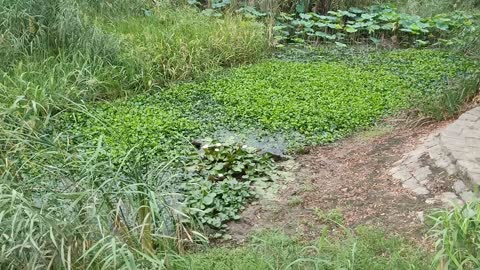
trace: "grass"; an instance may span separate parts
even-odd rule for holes
[[[278,233],[259,235],[243,247],[213,249],[180,255],[188,245],[205,240],[188,214],[200,211],[183,204],[185,194],[178,194],[178,170],[194,149],[191,140],[211,136],[224,138],[229,134],[242,134],[263,144],[268,141],[280,144],[328,143],[401,109],[419,105],[408,98],[443,97],[442,93],[452,93],[450,110],[454,111],[469,94],[456,95],[450,82],[463,79],[477,67],[472,62],[456,55],[439,51],[404,51],[362,55],[337,54],[316,62],[270,60],[217,74],[218,69],[257,62],[268,52],[264,25],[229,14],[221,18],[206,17],[194,10],[161,2],[157,7],[140,0],[97,1],[51,0],[0,0],[0,269],[162,269],[206,269],[218,267],[244,269],[427,269],[430,256],[404,240],[373,230],[343,231],[336,235],[324,236],[316,242],[305,243]],[[190,206],[225,215],[219,221],[216,215],[206,215],[210,223],[223,228],[225,219],[238,218],[238,212],[252,195],[249,181],[220,181],[225,176],[236,178],[239,170],[249,177],[266,178],[264,169],[272,164],[237,145],[238,154],[217,158],[206,157],[195,164],[202,175],[192,180],[207,184],[203,190],[197,182],[184,182],[192,184]],[[477,252],[471,241],[476,220],[458,210],[441,215],[435,228],[438,253],[436,262],[471,267]],[[475,52],[476,38],[466,34],[462,51]],[[341,214],[334,212],[323,214],[325,219],[341,221]],[[472,230],[458,226],[466,220]],[[136,95],[128,100],[110,100]],[[445,107],[440,98],[437,107]],[[226,168],[234,164],[236,171]]]
[[[176,250],[174,235],[180,239],[188,238],[187,232],[180,221],[186,217],[176,203],[178,195],[167,191],[168,178],[165,176],[166,164],[147,164],[138,159],[134,162],[113,168],[108,160],[99,160],[99,154],[102,150],[101,143],[93,148],[79,148],[68,144],[68,138],[61,133],[48,135],[37,132],[20,119],[8,119],[1,127],[1,150],[2,156],[0,182],[0,226],[2,234],[2,248],[0,252],[0,269],[15,269],[58,268],[64,269],[109,268],[116,269],[136,267],[157,268],[163,266],[162,252]],[[121,169],[128,164],[129,170]]]
[[[429,254],[422,251],[407,241],[395,236],[388,236],[380,231],[366,228],[360,228],[353,232],[339,233],[335,236],[325,236],[313,242],[306,243],[277,232],[265,232],[255,236],[245,246],[233,248],[215,248],[187,255],[176,261],[171,261],[171,269],[230,269],[234,270],[263,269],[376,269],[429,269]]]
[[[422,16],[429,16],[442,13],[447,13],[453,10],[470,11],[480,8],[478,1],[472,0],[466,0],[462,1],[454,0],[443,0],[439,1],[435,0],[404,0],[399,4],[397,4],[400,9],[404,12],[412,14],[416,14]]]
[[[434,264],[443,266],[440,269],[457,269],[461,270],[476,269],[480,268],[480,252],[479,245],[480,241],[479,237],[480,233],[480,203],[477,201],[460,206],[456,206],[451,210],[442,210],[437,212],[432,215],[432,219],[433,227],[431,231],[434,239],[436,239],[436,248],[437,252],[434,260]]]
[[[265,30],[262,24],[242,20],[240,17],[226,16],[221,19],[199,15],[197,11],[189,8],[170,8],[159,7],[149,16],[114,19],[105,24],[108,31],[113,33],[126,43],[121,56],[134,61],[140,61],[143,71],[142,78],[151,77],[154,83],[162,85],[173,81],[186,80],[196,77],[206,71],[248,63],[254,62],[263,57],[268,48],[267,42],[265,38]]]
[[[43,109],[37,111],[57,112],[71,100],[78,102],[111,99],[148,91],[155,87],[161,86],[179,80],[189,80],[203,73],[222,68],[256,61],[268,52],[267,41],[262,25],[233,16],[226,16],[221,19],[206,17],[189,8],[177,8],[167,4],[156,7],[151,6],[139,1],[129,3],[123,0],[114,6],[104,6],[96,2],[67,0],[16,1],[2,0],[0,7],[2,42],[0,46],[1,63],[0,92],[1,99],[0,106],[7,108],[14,106],[18,110],[22,110],[27,114],[37,106]],[[144,13],[145,7],[150,13]]]

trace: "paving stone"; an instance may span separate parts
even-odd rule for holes
[[[476,185],[480,185],[480,174],[476,173],[470,173],[469,176],[472,182],[476,184]]]
[[[457,194],[459,194],[465,191],[466,190],[466,186],[463,181],[459,180],[458,180],[453,184],[453,188]]]
[[[432,182],[428,179],[426,179],[424,180],[418,182],[423,186],[425,186],[430,182]]]
[[[470,191],[465,191],[460,194],[461,199],[466,202],[471,202],[477,200],[478,200],[478,199],[474,192]]]
[[[412,178],[412,176],[411,174],[406,168],[402,167],[402,169],[392,175],[395,178],[403,182],[408,180]]]
[[[430,193],[428,189],[425,187],[421,185],[413,178],[411,178],[403,183],[403,187],[404,187],[412,191],[418,195],[425,195]]]
[[[439,131],[424,138],[423,142],[414,150],[403,156],[403,158],[395,163],[395,169],[391,171],[393,177],[399,179],[403,182],[403,186],[420,195],[424,195],[430,193],[426,186],[438,176],[433,174],[440,168],[449,175],[464,175],[467,177],[458,180],[452,185],[455,192],[463,195],[462,197],[469,198],[470,194],[466,187],[471,182],[480,185],[480,107],[476,107],[460,116],[456,121]],[[457,201],[461,201],[453,192],[443,194],[438,198],[444,201],[450,200]],[[426,154],[432,161],[427,163],[423,158]]]
[[[389,170],[389,171],[391,175],[393,175],[398,172],[402,170],[403,170],[403,166],[398,166],[394,164],[396,166],[392,168]],[[399,163],[398,165],[400,165]]]
[[[413,171],[413,176],[419,181],[421,181],[428,178],[429,175],[433,173],[432,172],[428,166],[423,166],[425,167],[422,167],[417,170]]]
[[[419,195],[426,195],[430,193],[430,192],[426,187],[420,186],[418,187],[414,189],[413,188],[413,192]]]
[[[440,201],[441,201],[446,204],[460,204],[462,203],[460,199],[459,199],[455,193],[451,192],[445,192],[438,196]]]

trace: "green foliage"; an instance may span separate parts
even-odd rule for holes
[[[337,59],[355,67],[374,72],[379,71],[385,71],[390,73],[406,82],[411,90],[408,99],[411,107],[422,115],[439,120],[448,118],[459,112],[466,101],[477,93],[479,81],[478,75],[480,74],[478,63],[455,53],[451,53],[441,50],[409,50],[385,52],[359,51],[352,49],[333,53],[327,50],[321,50],[320,58]]]
[[[448,78],[458,78],[476,71],[474,63],[462,57],[437,50],[411,50],[362,54],[347,50],[333,55],[329,51],[321,52],[316,62],[306,63],[295,61],[271,61],[237,69],[202,82],[181,84],[150,96],[139,96],[129,100],[103,104],[92,107],[90,114],[78,113],[65,114],[58,128],[69,130],[72,136],[71,141],[88,143],[104,137],[105,147],[102,155],[117,165],[125,163],[123,157],[130,152],[140,155],[144,161],[159,161],[178,160],[177,168],[188,168],[175,183],[180,183],[178,191],[184,195],[184,201],[191,210],[186,211],[201,223],[215,229],[225,229],[226,221],[239,218],[238,214],[249,200],[255,197],[254,187],[274,179],[272,161],[237,144],[223,144],[215,141],[197,154],[189,142],[211,136],[225,130],[243,133],[256,129],[263,131],[263,136],[274,136],[277,132],[286,134],[290,144],[303,144],[328,143],[344,136],[358,128],[368,126],[381,117],[405,108],[418,106],[417,99],[430,104],[443,91],[448,92]]]
[[[183,257],[169,260],[171,269],[236,269],[240,270],[257,269],[368,269],[376,270],[392,269],[429,269],[428,263],[429,255],[412,244],[398,237],[390,236],[382,232],[365,228],[360,228],[353,232],[346,230],[331,236],[325,235],[316,241],[307,244],[277,232],[267,232],[254,236],[245,246],[232,248],[215,248],[200,252],[193,253]]]
[[[110,99],[150,90],[155,86],[167,84],[174,80],[188,80],[205,72],[257,60],[267,51],[267,44],[262,25],[244,20],[238,16],[226,16],[221,19],[208,18],[191,9],[163,5],[155,7],[142,1],[115,1],[114,5],[103,1],[45,0],[36,1],[26,0],[17,1],[1,0],[0,5],[0,105],[4,109],[13,107],[16,112],[28,115],[40,116],[63,109],[71,101],[79,102],[103,99]]]
[[[128,59],[128,63],[134,63],[141,71],[138,79],[150,83],[163,85],[172,81],[190,79],[204,72],[218,69],[222,67],[229,67],[245,63],[255,62],[265,54],[268,45],[263,24],[245,21],[239,16],[226,15],[221,18],[214,18],[202,15],[190,8],[174,8],[168,5],[163,5],[153,10],[150,16],[140,16],[125,18],[119,17],[101,23],[110,32],[114,33],[119,39],[124,41],[121,57]]]
[[[344,224],[344,217],[340,209],[333,209],[327,212],[323,211],[320,209],[315,209],[315,214],[319,220],[320,220],[325,223],[330,224],[328,223],[333,223],[333,225],[340,225]]]
[[[212,142],[203,146],[201,152],[184,162],[188,172],[184,177],[181,190],[185,197],[185,202],[190,210],[190,214],[202,223],[216,229],[226,229],[225,221],[240,219],[239,211],[243,210],[248,201],[257,195],[254,189],[259,182],[267,182],[272,181],[276,178],[274,162],[267,154],[259,155],[258,150],[240,144]]]
[[[34,269],[38,268],[75,269],[135,269],[139,267],[150,269],[158,269],[163,267],[164,262],[162,254],[175,248],[175,235],[182,239],[187,231],[180,221],[187,217],[182,213],[176,194],[169,192],[165,164],[151,162],[147,164],[137,157],[134,157],[129,170],[122,170],[122,165],[114,167],[111,162],[100,157],[103,149],[101,140],[95,147],[69,144],[69,138],[61,134],[50,134],[29,128],[29,123],[19,118],[8,118],[0,127],[1,136],[0,153],[0,230],[1,234],[0,269]]]
[[[273,28],[276,32],[276,39],[281,42],[299,42],[307,41],[316,43],[321,42],[336,42],[342,45],[346,42],[354,43],[367,42],[379,43],[408,46],[415,45],[420,46],[445,44],[450,43],[454,32],[460,29],[472,29],[477,22],[472,16],[463,13],[445,14],[440,14],[430,17],[423,18],[417,15],[412,15],[398,12],[395,8],[388,6],[372,6],[367,9],[351,8],[347,10],[329,11],[327,15],[319,15],[315,13],[302,13],[295,15],[280,14],[277,20],[277,25]]]
[[[441,265],[443,269],[460,269],[458,270],[477,269],[480,267],[480,204],[476,200],[475,202],[465,204],[464,206],[457,206],[450,210],[441,210],[431,216],[434,225],[431,230],[431,234],[436,240],[436,255],[433,262],[436,266]]]
[[[188,143],[189,138],[194,138],[200,134],[200,124],[188,118],[183,112],[181,107],[175,107],[175,104],[169,104],[159,101],[156,106],[149,104],[146,98],[142,100],[137,98],[128,103],[116,102],[112,104],[105,104],[96,108],[94,115],[82,113],[65,114],[63,123],[73,136],[72,140],[84,142],[93,141],[104,135],[105,145],[111,148],[105,154],[118,164],[128,151],[133,148],[136,153],[141,153],[146,158],[162,157],[165,161],[174,159],[179,155],[185,155],[191,152],[192,148]]]
[[[150,157],[169,159],[192,151],[187,141],[214,136],[217,131],[228,130],[240,133],[255,129],[263,131],[263,136],[273,136],[277,131],[287,135],[290,144],[313,143],[327,143],[346,135],[358,128],[368,126],[381,117],[404,108],[424,108],[425,112],[436,111],[422,105],[440,104],[443,93],[450,93],[449,82],[459,78],[467,78],[478,70],[474,62],[457,55],[437,50],[412,50],[371,53],[348,51],[333,54],[328,51],[320,52],[316,62],[306,63],[295,61],[271,61],[247,67],[239,68],[227,74],[198,83],[181,84],[151,96],[140,96],[125,102],[120,101],[91,108],[95,117],[70,115],[67,127],[81,141],[93,140],[103,135],[112,158],[124,155],[127,149],[135,146],[148,151]],[[440,117],[445,112],[440,110]]]

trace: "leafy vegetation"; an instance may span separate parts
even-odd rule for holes
[[[405,108],[417,106],[416,99],[429,104],[443,91],[448,91],[448,79],[465,77],[476,72],[475,63],[459,56],[440,51],[416,50],[406,50],[362,55],[343,53],[328,56],[329,62],[323,61],[321,52],[317,62],[305,63],[294,61],[270,61],[238,69],[203,82],[180,84],[166,91],[150,96],[139,96],[126,102],[121,101],[92,108],[89,115],[74,113],[63,119],[62,125],[66,125],[74,141],[87,143],[104,138],[106,150],[104,154],[116,164],[121,164],[125,155],[131,151],[141,154],[145,160],[158,160],[163,162],[191,155],[193,147],[190,142],[214,135],[224,130],[230,130],[238,133],[262,130],[261,136],[273,136],[277,132],[287,134],[291,145],[331,142],[348,134],[357,128],[370,125],[379,118]],[[226,221],[239,218],[238,213],[255,194],[252,188],[259,182],[271,181],[274,169],[270,161],[237,145],[227,145],[217,142],[211,146],[203,149],[199,158],[183,160],[177,166],[191,169],[180,181],[182,187],[176,191],[185,195],[185,204],[193,210],[186,210],[201,223],[211,228],[224,230]]]
[[[83,141],[94,140],[101,135],[105,136],[105,141],[111,149],[108,153],[114,158],[124,155],[127,150],[134,146],[149,150],[149,155],[165,159],[188,153],[188,141],[214,136],[216,131],[231,130],[239,133],[248,132],[253,129],[262,130],[261,136],[272,136],[277,132],[291,135],[291,143],[327,143],[344,136],[357,128],[367,126],[381,117],[403,108],[420,107],[418,103],[433,106],[435,100],[444,92],[448,93],[450,80],[465,78],[476,73],[477,68],[474,62],[456,55],[440,51],[416,50],[408,50],[365,54],[341,54],[325,57],[329,62],[324,61],[322,56],[314,63],[271,61],[235,70],[222,76],[194,84],[181,84],[169,90],[150,96],[139,96],[129,101],[103,105],[91,110],[95,117],[72,114],[66,122],[73,134]]]
[[[273,161],[268,154],[260,155],[256,149],[241,144],[212,142],[202,146],[200,156],[195,156],[184,162],[188,172],[181,183],[181,190],[185,197],[185,202],[191,216],[195,217],[199,222],[217,230],[217,235],[226,229],[226,221],[241,219],[239,213],[251,199],[257,195],[254,188],[261,188],[262,183],[274,181],[277,177]]]
[[[322,52],[324,57],[337,58],[351,65],[368,70],[382,70],[390,72],[408,83],[408,87],[412,90],[409,100],[411,107],[418,111],[422,116],[430,117],[439,120],[448,118],[460,111],[464,102],[473,97],[478,91],[480,83],[479,68],[477,62],[464,58],[458,56],[461,54],[454,54],[439,50],[422,50],[422,54],[417,50],[397,51],[393,51],[389,53],[362,53],[358,54],[352,53],[352,50],[342,50],[340,55],[335,56],[328,52]]]
[[[297,16],[293,15],[281,14],[278,19],[278,23],[274,28],[277,40],[287,42],[334,42],[340,46],[345,46],[345,42],[349,43],[370,42],[377,44],[400,46],[409,46],[413,44],[418,46],[448,44],[452,43],[453,33],[459,29],[475,29],[473,16],[462,13],[455,13],[450,15],[442,14],[424,18],[417,15],[401,13],[391,6],[372,6],[367,9],[352,8],[348,10],[329,11],[327,15],[320,15],[316,13],[301,13]]]
[[[353,30],[355,23],[373,23],[394,11],[366,9],[356,14],[353,23],[348,23],[349,14],[338,11],[323,17],[304,12],[325,13],[333,8],[348,10],[348,1],[247,1],[255,6],[244,6],[244,1],[189,1],[203,11],[176,1],[9,0],[0,1],[0,268],[5,269],[203,269],[212,267],[326,269],[426,269],[429,257],[407,242],[375,231],[361,230],[354,232],[345,229],[336,235],[325,235],[316,243],[307,245],[277,233],[254,238],[247,246],[179,255],[188,246],[205,238],[204,233],[224,233],[226,221],[238,219],[240,211],[267,185],[278,177],[272,155],[243,145],[237,140],[227,144],[226,135],[254,138],[258,142],[273,141],[291,146],[331,142],[392,113],[409,108],[421,108],[423,114],[444,117],[458,111],[460,105],[478,90],[477,63],[458,54],[439,50],[365,51],[331,49],[313,50],[308,59],[300,57],[270,60],[220,73],[223,68],[258,62],[268,54],[274,15],[279,11],[299,11],[297,21],[335,20],[343,28],[325,32],[342,43],[350,34],[359,39],[370,38],[368,24]],[[464,15],[433,16],[429,20],[397,13],[403,34],[401,41],[427,40],[435,42],[448,35],[459,51],[478,58],[478,30],[468,24],[475,18]],[[474,266],[475,244],[469,231],[458,232],[452,220],[477,222],[458,209],[439,216],[434,230],[438,252],[435,263],[468,267]],[[318,213],[320,217],[341,228],[341,212]],[[302,24],[284,26],[312,40]],[[357,0],[356,4],[370,4],[368,0]],[[197,149],[199,141],[209,145]],[[209,136],[220,140],[205,141]]]

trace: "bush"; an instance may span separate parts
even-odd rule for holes
[[[0,149],[0,228],[1,234],[0,269],[34,269],[38,268],[73,269],[132,269],[136,267],[142,267],[150,269],[163,267],[162,253],[176,249],[175,244],[182,245],[183,238],[190,238],[181,221],[187,217],[181,211],[177,194],[169,192],[165,164],[151,163],[146,164],[136,156],[129,165],[128,171],[123,169],[126,164],[115,167],[107,160],[98,158],[102,151],[101,140],[95,148],[69,145],[69,138],[61,134],[49,134],[34,131],[20,118],[6,120],[0,127],[1,140]]]

